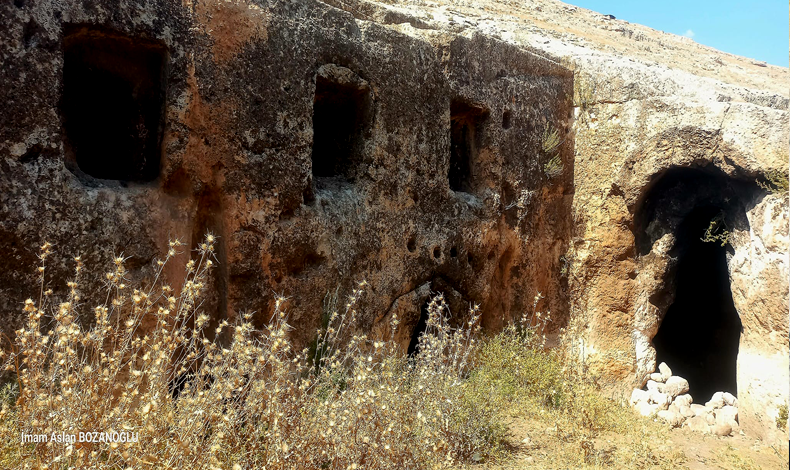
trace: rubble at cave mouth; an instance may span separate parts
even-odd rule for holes
[[[668,365],[662,361],[656,371],[650,374],[645,389],[634,389],[629,400],[630,405],[642,416],[649,417],[654,416],[663,422],[673,427],[686,427],[693,431],[713,434],[723,437],[740,433],[740,423],[737,397],[728,392],[716,391],[704,405],[693,403],[694,397],[689,393],[689,382],[684,378],[674,374]]]
[[[657,361],[669,363],[679,374],[688,380],[691,394],[700,397],[710,397],[714,392],[723,391],[738,394],[737,362],[743,326],[732,295],[729,262],[735,252],[730,234],[750,233],[750,223],[747,214],[765,195],[754,181],[742,175],[734,176],[709,165],[696,167],[672,167],[654,178],[636,203],[633,228],[638,256],[650,265],[654,256],[666,261],[659,282],[650,293],[650,303],[656,308],[658,328],[651,339]]]

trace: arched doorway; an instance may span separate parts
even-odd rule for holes
[[[674,168],[666,171],[654,180],[638,203],[634,221],[637,250],[644,264],[664,274],[647,286],[650,302],[657,310],[657,329],[652,340],[657,363],[666,362],[675,374],[687,379],[695,402],[704,404],[717,390],[737,394],[737,358],[742,325],[732,297],[727,259],[734,252],[727,236],[734,231],[748,230],[747,208],[754,203],[757,187],[752,181],[735,179],[712,167],[704,168]]]

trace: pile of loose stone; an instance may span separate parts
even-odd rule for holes
[[[739,431],[738,417],[737,398],[728,392],[716,392],[711,399],[704,406],[692,403],[692,396],[688,394],[689,386],[687,379],[677,376],[673,376],[670,368],[663,362],[658,366],[658,371],[651,374],[646,386],[647,390],[634,389],[630,399],[631,406],[644,416],[656,416],[674,427],[686,426],[695,431],[715,434],[721,436],[727,436]]]

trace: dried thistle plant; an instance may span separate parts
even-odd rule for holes
[[[90,327],[80,325],[82,261],[77,257],[67,297],[59,303],[42,287],[38,300],[25,302],[26,326],[17,332],[12,348],[4,354],[5,369],[16,376],[16,384],[5,388],[0,418],[0,466],[7,468],[265,468],[269,469],[424,468],[461,462],[496,452],[505,436],[493,405],[480,406],[469,401],[469,364],[476,347],[479,311],[472,307],[467,325],[455,330],[449,326],[449,310],[441,295],[430,302],[428,327],[415,357],[407,358],[393,341],[372,341],[356,330],[357,305],[367,283],[360,282],[340,309],[331,311],[318,333],[316,352],[295,351],[290,340],[286,299],[277,296],[271,320],[262,332],[253,328],[250,314],[243,314],[234,325],[223,320],[215,330],[208,333],[209,317],[201,308],[213,259],[215,237],[208,235],[186,267],[183,287],[175,289],[162,282],[163,267],[177,255],[183,244],[172,241],[167,256],[157,263],[156,279],[147,290],[130,286],[122,255],[115,258],[113,268],[104,275],[108,301],[93,308],[94,321]],[[19,444],[20,434],[79,433],[83,431],[138,433],[138,442],[42,443]],[[42,280],[52,248],[48,243],[41,248],[39,273]],[[225,346],[211,340],[227,330],[231,339]]]
[[[175,290],[162,281],[163,268],[183,249],[180,241],[171,242],[166,258],[158,262],[154,281],[147,290],[130,286],[122,255],[115,258],[111,269],[104,274],[108,301],[93,308],[94,320],[88,328],[77,321],[85,305],[78,289],[86,271],[80,258],[75,258],[75,274],[62,301],[44,287],[23,306],[27,321],[3,356],[4,367],[17,379],[0,389],[0,468],[41,469],[67,468],[326,469],[446,468],[498,458],[506,452],[506,414],[538,409],[562,441],[591,442],[596,432],[629,423],[616,405],[597,394],[584,360],[584,319],[577,316],[560,337],[561,348],[547,350],[546,328],[553,316],[537,308],[544,296],[537,293],[530,312],[495,336],[480,338],[480,308],[471,305],[466,322],[458,328],[442,294],[428,302],[428,323],[413,357],[406,356],[393,339],[400,320],[392,318],[390,340],[371,340],[357,328],[358,306],[368,284],[359,282],[344,303],[336,293],[327,297],[324,317],[317,334],[314,349],[295,350],[289,336],[287,299],[277,296],[270,320],[262,331],[252,327],[252,314],[242,314],[233,325],[222,321],[214,331],[206,331],[211,320],[201,307],[213,261],[215,237],[208,235],[186,266],[183,287]],[[81,431],[126,432],[139,436],[136,442],[20,443],[20,434],[76,433]],[[52,252],[51,244],[42,245],[38,270],[42,284]],[[227,330],[227,345],[211,340]]]

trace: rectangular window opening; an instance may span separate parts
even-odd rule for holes
[[[451,151],[448,175],[449,185],[453,191],[460,192],[472,193],[474,189],[473,180],[474,172],[473,165],[476,160],[480,141],[480,126],[487,117],[489,113],[487,109],[480,105],[471,103],[461,99],[453,99],[451,103]]]
[[[372,98],[368,84],[353,72],[346,68],[330,64],[322,67],[316,78],[316,87],[313,111],[313,132],[312,169],[314,180],[318,186],[327,186],[330,182],[341,183],[355,181],[363,159],[365,134],[370,129],[372,114]]]
[[[93,178],[129,182],[146,182],[158,178],[160,163],[160,149],[164,109],[164,72],[167,54],[166,48],[160,43],[92,26],[68,25],[64,35],[63,93],[60,104],[67,144],[67,158],[72,169]]]

